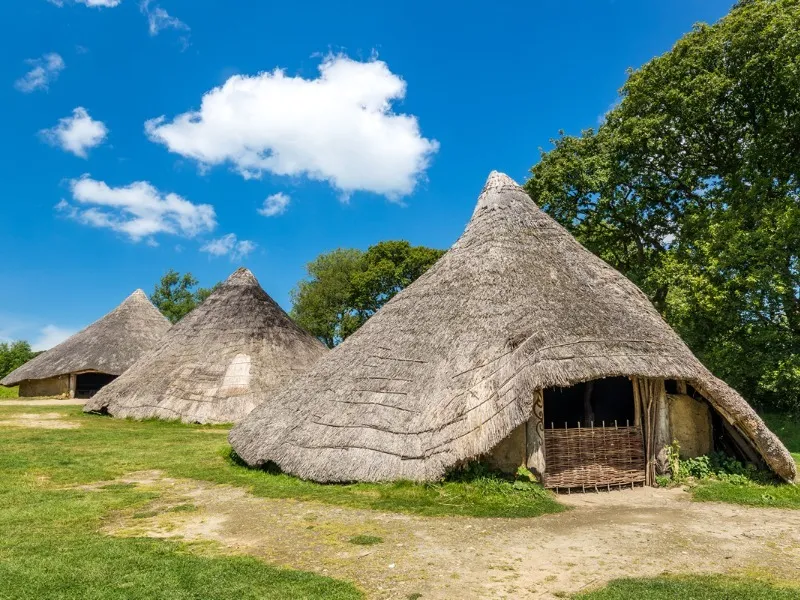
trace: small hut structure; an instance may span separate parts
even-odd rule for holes
[[[0,383],[5,386],[19,385],[19,396],[48,396],[67,395],[78,398],[88,398],[125,371],[143,353],[152,349],[171,326],[169,322],[149,300],[142,290],[136,290],[115,309],[100,319],[53,348],[39,355],[10,373]]]
[[[506,470],[526,464],[549,488],[601,488],[652,482],[657,471],[666,467],[666,447],[675,438],[690,454],[720,447],[767,466],[786,480],[795,477],[795,463],[781,443],[737,392],[710,374],[632,282],[580,245],[567,231],[536,206],[527,193],[505,174],[491,173],[464,234],[432,268],[385,305],[365,325],[272,400],[261,405],[229,433],[229,441],[240,457],[254,467],[271,461],[290,474],[322,482],[407,480],[432,481],[466,461],[483,458]]]
[[[199,423],[236,423],[280,387],[312,366],[327,350],[321,342],[297,326],[263,289],[249,270],[240,267],[199,306],[176,324],[156,349],[143,356],[123,375],[85,404],[84,411],[108,413],[116,417],[153,418]]]

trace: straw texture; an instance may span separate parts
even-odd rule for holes
[[[249,270],[241,268],[235,272],[199,306],[175,325],[156,350],[143,356],[123,375],[105,387],[84,405],[85,412],[106,411],[116,417],[179,419],[185,422],[212,423],[237,422],[284,384],[306,370],[327,351],[323,344],[293,323],[286,313],[269,297]]]
[[[638,376],[685,380],[699,390],[730,421],[748,435],[773,470],[786,479],[794,478],[795,465],[787,451],[740,395],[705,369],[634,284],[579,244],[566,230],[544,213],[512,179],[496,172],[490,175],[464,234],[430,270],[390,301],[359,330],[269,402],[259,406],[228,435],[233,448],[250,466],[275,461],[285,472],[323,482],[439,479],[453,466],[489,451],[532,415],[534,390],[612,376]]]
[[[142,290],[136,290],[114,310],[58,345],[31,360],[7,375],[0,383],[6,386],[18,385],[21,381],[44,379],[67,374],[94,371],[112,375],[119,375],[132,365],[144,352],[151,350],[170,328],[170,323],[149,300]]]

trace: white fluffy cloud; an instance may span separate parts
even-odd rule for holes
[[[201,233],[212,231],[216,225],[215,209],[209,204],[194,204],[174,193],[163,193],[147,182],[135,182],[127,186],[114,188],[101,181],[96,181],[87,176],[69,182],[74,202],[60,201],[56,208],[67,216],[87,225],[100,228],[108,228],[126,235],[135,242],[146,238],[151,245],[154,241],[151,236],[162,233],[193,237]]]
[[[245,257],[251,253],[258,245],[250,240],[238,240],[236,235],[232,233],[210,241],[201,247],[200,250],[208,253],[214,256],[229,256],[231,261],[235,261]]]
[[[26,74],[15,82],[16,89],[24,93],[29,93],[40,89],[47,90],[50,83],[56,79],[60,73],[65,67],[65,63],[60,55],[56,53],[48,53],[37,59],[29,59],[25,62],[32,67]]]
[[[85,108],[78,107],[73,110],[72,116],[60,119],[58,124],[52,128],[43,130],[40,133],[45,139],[54,145],[83,158],[87,158],[87,150],[97,146],[103,142],[108,134],[108,130],[104,123],[91,118]]]
[[[266,217],[278,216],[286,211],[290,202],[290,197],[284,193],[280,192],[269,196],[265,199],[261,208],[257,210],[258,213]]]
[[[100,8],[104,7],[109,8],[118,6],[122,0],[74,0],[78,3],[83,4],[89,7],[95,7]]]
[[[62,342],[73,335],[76,331],[72,329],[65,328],[50,324],[45,326],[40,330],[39,337],[32,342],[31,346],[34,351],[48,350]]]
[[[74,2],[90,7],[101,8],[110,8],[115,7],[121,4],[122,0],[74,0]],[[61,8],[64,4],[64,0],[46,0],[50,3]]]
[[[163,116],[146,122],[145,129],[151,140],[166,145],[172,152],[195,159],[205,166],[231,162],[243,177],[258,177],[265,171],[288,176],[305,175],[313,179],[326,181],[345,194],[360,190],[375,192],[393,199],[410,194],[428,166],[431,156],[438,150],[438,142],[422,137],[416,116],[394,113],[391,102],[405,98],[406,85],[403,79],[390,71],[386,63],[378,60],[360,62],[341,55],[326,57],[319,67],[319,78],[289,77],[280,69],[253,76],[236,75],[204,95],[199,110],[181,114],[170,121]]]
[[[151,0],[142,0],[140,4],[140,10],[148,18],[148,29],[151,36],[155,36],[161,31],[165,29],[190,30],[189,26],[179,19],[168,14],[168,12],[160,6],[156,5],[151,8]]]

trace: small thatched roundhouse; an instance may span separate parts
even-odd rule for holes
[[[321,482],[408,480],[427,481],[439,479],[451,468],[480,457],[508,470],[525,464],[552,488],[632,485],[653,481],[657,469],[665,468],[666,446],[677,438],[687,455],[720,448],[766,466],[787,480],[795,477],[795,464],[788,452],[741,396],[705,368],[632,282],[580,245],[565,229],[537,207],[522,188],[504,174],[491,174],[464,234],[429,271],[390,301],[359,330],[269,402],[261,405],[231,431],[228,439],[239,456],[253,467],[273,462],[286,472]]]
[[[142,290],[136,290],[115,309],[100,319],[51,349],[39,355],[10,373],[0,383],[5,386],[19,385],[19,396],[49,396],[66,395],[79,398],[88,398],[127,369],[145,352],[150,351],[170,328],[170,323],[149,300]]]
[[[85,412],[106,412],[116,417],[155,418],[201,423],[222,423],[237,422],[280,387],[310,368],[327,350],[323,344],[296,325],[262,288],[249,269],[239,268],[199,306],[176,324],[156,349],[143,356],[122,376],[95,396],[84,407]]]

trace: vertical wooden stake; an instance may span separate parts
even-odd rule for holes
[[[655,425],[653,434],[654,436],[654,448],[655,466],[657,474],[665,474],[668,470],[668,448],[670,444],[670,431],[669,410],[666,395],[666,391],[663,379],[654,379],[652,383],[654,395],[654,401],[655,405],[654,416]]]
[[[536,390],[534,393],[532,414],[526,425],[526,466],[530,470],[542,481],[546,469],[544,445],[545,443],[544,433],[543,390]]]

